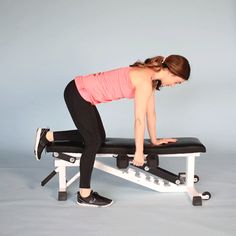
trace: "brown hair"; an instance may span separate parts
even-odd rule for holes
[[[150,58],[148,58],[143,62],[139,60],[134,63],[135,64],[129,65],[131,67],[148,68],[152,69],[157,72],[161,70],[161,68],[168,68],[169,71],[173,74],[185,80],[189,79],[191,69],[188,61],[185,57],[178,55],[171,55],[167,57],[166,56],[165,61],[163,56],[157,56]],[[158,90],[160,90],[161,82],[160,80],[153,80],[152,82],[153,87],[157,89]]]

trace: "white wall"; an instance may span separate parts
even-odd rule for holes
[[[171,88],[165,88],[156,95],[157,125],[157,132],[159,137],[179,136],[195,136],[200,138],[211,152],[235,152],[235,105],[236,39],[236,12],[235,1],[226,0],[208,1],[203,0],[195,1],[167,1],[149,0],[143,1],[131,0],[127,1],[101,0],[86,1],[78,0],[52,0],[48,1],[24,0],[18,1],[0,1],[0,30],[1,108],[1,148],[7,150],[16,147],[28,152],[32,152],[36,127],[48,126],[53,130],[63,130],[75,128],[63,99],[63,91],[66,84],[78,74],[86,74],[128,65],[139,59],[143,60],[148,57],[158,55],[181,54],[189,59],[192,69],[191,79],[186,84]],[[97,105],[99,110],[108,136],[133,137],[133,104],[132,100],[123,99],[118,101]]]

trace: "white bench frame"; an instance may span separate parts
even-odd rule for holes
[[[125,169],[119,169],[103,163],[101,161],[95,160],[94,167],[95,168],[116,176],[146,187],[159,192],[187,192],[194,206],[195,205],[202,205],[202,200],[207,200],[211,198],[208,192],[202,193],[197,192],[194,186],[195,160],[196,157],[200,156],[200,153],[184,153],[182,154],[158,154],[159,157],[186,157],[186,171],[185,182],[180,184],[175,184],[167,181],[161,178],[150,173],[130,165]],[[73,163],[57,158],[59,154],[58,152],[53,152],[53,156],[55,157],[54,165],[55,163],[55,170],[59,175],[59,191],[58,200],[66,200],[67,196],[67,188],[76,180],[81,176],[79,170],[73,177],[68,180],[66,176],[66,167],[79,167],[80,161],[81,153],[74,153],[60,152],[63,154],[76,158],[76,161]],[[118,154],[100,154],[100,153],[95,155],[98,157],[116,157]],[[129,154],[127,156],[135,156]]]

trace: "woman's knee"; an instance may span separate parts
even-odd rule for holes
[[[102,138],[92,138],[94,139],[87,140],[86,139],[85,144],[88,148],[89,146],[89,149],[96,150],[98,150],[102,144],[103,142]]]

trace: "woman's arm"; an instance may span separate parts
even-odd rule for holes
[[[151,141],[152,144],[156,145],[165,144],[171,142],[175,142],[178,140],[176,139],[170,138],[158,139],[157,141],[156,134],[156,120],[155,103],[155,91],[154,89],[152,95],[149,99],[147,105],[147,109],[146,113],[147,121],[148,130]]]
[[[145,78],[141,78],[136,86],[135,93],[134,105],[135,109],[135,122],[134,127],[135,135],[135,139],[136,153],[138,154],[139,158],[138,157],[139,161],[141,159],[141,155],[143,155],[144,134],[145,130],[145,120],[147,108],[147,104],[152,94],[152,84],[151,84],[149,79]]]
[[[152,143],[155,143],[157,138],[156,137],[156,119],[155,102],[155,90],[153,90],[152,94],[148,101],[147,105],[147,109],[146,113],[147,121],[148,132]]]

